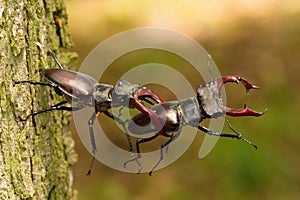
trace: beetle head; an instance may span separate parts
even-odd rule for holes
[[[239,83],[241,82],[244,86],[246,90],[247,95],[251,89],[257,89],[260,88],[250,83],[242,77],[238,76],[226,76],[224,77],[218,78],[204,85],[198,86],[197,91],[197,96],[200,106],[204,112],[207,117],[211,117],[215,118],[225,114],[231,116],[261,116],[266,110],[262,112],[253,111],[245,105],[243,109],[237,109],[226,107],[223,103],[221,95],[221,89],[224,84],[230,82]]]

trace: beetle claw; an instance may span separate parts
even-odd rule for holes
[[[135,95],[136,95],[138,99],[143,99],[144,101],[146,97],[147,97],[153,100],[157,103],[162,103],[165,101],[162,99],[155,93],[151,90],[145,87],[143,87],[137,91]]]
[[[223,110],[224,109],[226,113],[226,115],[233,116],[254,116],[258,117],[264,114],[267,110],[266,108],[264,111],[260,112],[255,111],[251,109],[246,105],[245,104],[243,109],[235,109],[229,108],[224,106]]]
[[[259,87],[250,83],[244,78],[239,76],[235,76],[239,81],[240,79],[240,81],[244,86],[246,90],[246,93],[249,94],[250,89],[259,89]]]
[[[237,83],[237,84],[241,82],[244,86],[246,90],[247,94],[248,94],[251,89],[259,89],[259,87],[255,85],[254,85],[249,82],[244,78],[239,76],[223,76],[225,77],[217,78],[216,80],[218,85],[217,88],[219,95],[220,93],[220,91],[223,85],[229,82],[233,82]]]
[[[248,95],[250,90],[253,89],[259,89],[259,87],[248,82],[245,78],[238,76],[227,76],[219,78],[216,79],[217,83],[217,91],[216,91],[219,96],[221,95],[221,90],[222,86],[228,82],[233,82],[237,83],[237,84],[241,82],[244,86],[246,90],[247,95]],[[260,116],[264,114],[267,110],[266,108],[263,112],[258,112],[250,109],[246,104],[243,109],[235,109],[224,106],[223,107],[224,112],[225,110],[226,115],[233,116]]]

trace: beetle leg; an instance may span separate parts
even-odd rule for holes
[[[105,115],[116,121],[121,125],[122,125],[123,129],[126,130],[126,128],[125,123],[118,117],[114,115],[107,110],[103,112]],[[128,131],[125,131],[126,136],[129,144],[129,152],[131,153],[133,152],[133,148],[130,135],[126,132]]]
[[[95,158],[95,156],[97,149],[95,141],[93,126],[94,126],[94,122],[99,113],[101,112],[97,111],[96,112],[95,111],[91,117],[88,122],[89,128],[90,137],[92,148],[92,159],[90,163],[89,169],[86,175],[90,176],[91,174],[92,169],[94,164]]]
[[[49,87],[54,88],[55,92],[59,95],[62,96],[63,94],[63,93],[60,88],[56,85],[52,83],[43,82],[31,81],[16,81],[15,80],[14,85],[17,84],[22,84],[26,83],[34,85],[48,86]]]
[[[53,88],[57,88],[58,87],[54,84],[45,82],[29,81],[14,81],[14,85],[17,84],[29,83],[27,84],[37,85],[48,86]]]
[[[89,127],[90,137],[92,148],[92,159],[90,163],[89,169],[86,175],[91,175],[91,172],[94,164],[95,158],[95,156],[97,149],[94,134],[93,125],[94,127],[94,122],[96,118],[100,113],[100,112],[96,110],[91,117],[88,122]],[[105,115],[116,121],[123,126],[124,130],[125,129],[125,125],[123,121],[119,118],[108,111],[107,110],[103,112]],[[126,134],[129,145],[129,151],[132,152],[132,146],[131,139],[129,135],[130,134]]]
[[[148,97],[155,101],[157,103],[162,103],[165,101],[162,99],[156,94],[151,90],[145,87],[143,87],[141,88],[137,91],[135,95],[136,95],[138,99],[145,99],[143,98]]]
[[[141,173],[142,167],[140,163],[138,161],[139,158],[141,158],[140,149],[140,144],[143,143],[148,142],[154,139],[160,135],[158,133],[152,136],[153,137],[146,138],[142,138],[137,140],[136,143],[137,156],[132,159],[125,162],[124,161],[123,167],[126,168],[126,167],[129,162],[136,161],[138,164],[138,173]]]
[[[29,115],[24,119],[19,119],[22,121],[27,121],[30,117],[35,116],[39,114],[55,110],[59,110],[74,111],[80,110],[83,107],[73,107],[61,106],[64,104],[68,103],[68,101],[63,101],[59,103],[54,105],[49,108],[42,110],[34,112]]]
[[[244,78],[239,76],[224,76],[226,77],[217,78],[216,80],[217,84],[216,91],[217,89],[216,93],[219,97],[221,94],[221,89],[223,85],[229,82],[234,82],[238,84],[240,82],[243,84],[246,90],[247,95],[251,89],[259,89],[259,87],[254,85],[249,82]],[[237,109],[229,108],[225,106],[222,106],[223,109],[226,113],[226,115],[233,116],[260,116],[264,114],[267,110],[266,108],[263,112],[259,112],[252,110],[245,105],[243,109]]]
[[[168,145],[172,142],[178,138],[181,132],[181,130],[180,130],[173,136],[171,136],[171,137],[168,141],[161,145],[160,150],[160,157],[158,161],[155,165],[151,170],[149,173],[149,176],[151,176],[153,172],[163,159],[164,158],[163,155],[163,150],[165,147],[168,148]],[[167,149],[166,152],[167,154]]]
[[[222,133],[218,133],[206,128],[207,127],[204,127],[199,124],[198,127],[198,129],[208,134],[209,135],[220,137],[224,137],[240,139],[251,145],[256,149],[257,149],[257,146],[245,138],[239,133],[233,130],[233,129],[230,125],[230,128],[236,133],[234,134]]]
[[[227,118],[226,119],[227,123],[229,127],[236,135],[240,136],[242,140],[243,140],[247,143],[251,145],[256,149],[257,149],[257,146],[256,145],[252,143],[248,140],[244,138],[242,138],[241,133],[236,131],[232,126]]]

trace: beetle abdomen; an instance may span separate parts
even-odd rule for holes
[[[169,102],[155,105],[151,107],[151,110],[155,112],[159,119],[162,124],[164,130],[169,133],[178,131],[180,126],[180,119],[178,113],[178,101],[172,101],[174,102]],[[160,130],[156,127],[154,122],[151,122],[150,118],[147,114],[143,113],[141,113],[137,115],[129,122],[128,129],[130,132],[136,135],[142,135],[150,133],[158,133]]]
[[[75,98],[82,98],[86,96],[88,96],[92,94],[94,88],[93,87],[97,82],[95,79],[85,74],[69,70],[61,69],[47,69],[43,71],[44,76],[51,82],[55,84],[65,93],[70,97]]]

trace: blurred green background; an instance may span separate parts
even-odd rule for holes
[[[250,92],[247,97],[239,86],[229,87],[227,91],[227,101],[230,106],[242,107],[245,102],[253,109],[262,110],[267,107],[268,111],[265,115],[259,118],[230,118],[232,125],[246,137],[258,145],[259,149],[255,151],[243,142],[229,139],[219,139],[217,144],[211,153],[201,161],[198,157],[198,151],[203,138],[203,133],[199,131],[199,135],[185,154],[170,166],[155,172],[151,178],[146,174],[127,174],[112,169],[97,162],[91,177],[85,176],[91,157],[75,133],[77,151],[79,155],[78,163],[74,167],[74,183],[77,190],[79,199],[141,199],[145,200],[188,199],[300,199],[300,161],[298,153],[300,149],[300,140],[298,123],[300,122],[299,89],[300,82],[299,78],[300,34],[300,1],[296,0],[281,1],[271,0],[245,0],[241,1],[229,0],[218,1],[180,0],[176,1],[168,0],[156,1],[147,0],[143,1],[135,0],[128,1],[122,0],[66,0],[72,37],[75,44],[74,50],[79,54],[80,59],[78,65],[97,44],[114,34],[133,28],[152,26],[172,29],[185,34],[198,41],[212,56],[222,75],[240,75],[247,78],[251,82],[260,86],[260,90]],[[107,80],[118,80],[112,69],[106,73]],[[190,80],[194,85],[203,84],[202,80],[194,79],[190,71]],[[164,94],[163,99],[172,100],[172,94]],[[159,59],[171,59],[166,56]],[[225,126],[223,131],[230,131]],[[100,116],[100,121],[106,119]],[[171,60],[166,62],[177,63]],[[157,93],[161,92],[156,88]],[[107,120],[108,125],[112,124]]]

